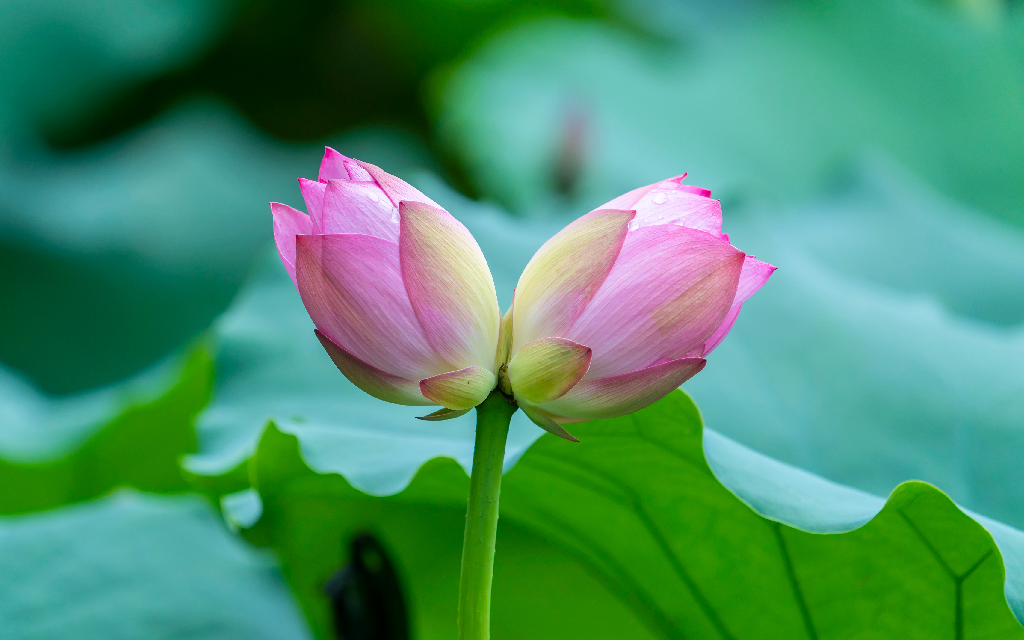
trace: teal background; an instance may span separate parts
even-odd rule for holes
[[[701,409],[699,418],[681,393],[623,425],[590,424],[594,442],[563,452],[520,414],[511,430],[495,592],[495,637],[1008,637],[1021,634],[1024,606],[1024,233],[1024,6],[1014,0],[772,1],[563,0],[544,2],[437,0],[212,0],[0,1],[0,446],[0,628],[16,638],[330,638],[322,581],[346,562],[346,538],[369,527],[392,551],[410,603],[414,638],[452,637],[465,469],[471,457],[473,417],[432,424],[358,393],[331,365],[273,251],[268,201],[302,205],[295,178],[315,175],[324,144],[410,180],[467,225],[488,257],[503,309],[531,253],[564,224],[622,192],[681,172],[719,197],[734,245],[780,267],[767,286],[746,304],[734,330],[685,390]],[[659,433],[661,448],[615,441],[615,430]],[[667,462],[665,450],[684,452],[690,472]],[[697,584],[663,571],[675,560]],[[618,485],[578,485],[619,474]]]

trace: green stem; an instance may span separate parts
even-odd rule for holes
[[[477,408],[477,426],[463,550],[459,602],[459,639],[464,640],[488,640],[490,627],[490,600],[500,487],[505,447],[511,417],[518,408],[496,389]]]

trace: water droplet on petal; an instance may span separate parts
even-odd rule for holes
[[[652,200],[654,204],[660,205],[664,204],[667,200],[666,194],[659,192],[654,195]]]

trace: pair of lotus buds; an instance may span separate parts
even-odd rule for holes
[[[534,423],[555,435],[574,440],[563,425],[635,412],[666,395],[705,367],[706,357],[730,331],[744,302],[766,282],[776,268],[736,249],[722,231],[721,206],[707,190],[682,184],[685,174],[628,192],[569,224],[538,249],[520,277],[509,310],[502,316],[486,258],[468,229],[445,210],[409,184],[371,164],[346,157],[328,147],[317,180],[298,180],[309,215],[283,204],[271,204],[277,249],[316,328],[316,335],[340,371],[360,389],[381,400],[404,405],[441,405],[424,419],[441,420],[466,414],[497,388],[513,399]]]

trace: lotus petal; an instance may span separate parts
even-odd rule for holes
[[[494,365],[501,316],[491,275],[481,250],[468,230],[443,209],[417,202],[402,202],[400,206],[400,237],[401,275],[412,306],[430,344],[436,352],[459,369],[470,366],[488,368]]]
[[[329,234],[355,233],[373,236],[397,243],[399,236],[399,221],[398,210],[374,181],[367,182],[344,180],[330,180],[326,185],[323,202],[321,233]]]
[[[519,406],[524,412],[537,426],[554,435],[573,442],[579,442],[579,440],[573,436],[547,412],[537,407],[523,404]]]
[[[607,377],[583,380],[559,399],[543,404],[540,408],[551,414],[563,415],[576,421],[619,417],[644,408],[668,394],[702,369],[707,362],[702,358],[680,358],[628,373]]]
[[[309,216],[289,206],[278,203],[271,203],[275,244],[282,262],[292,281],[296,283],[295,267],[296,261],[296,235],[308,235],[312,233],[312,226]]]
[[[487,369],[476,366],[472,366],[459,370],[440,374],[420,381],[419,385],[422,395],[434,402],[454,411],[468,410],[482,402],[496,386],[496,378],[494,373]]]
[[[336,344],[363,362],[392,375],[417,380],[455,369],[432,349],[414,313],[402,280],[397,245],[375,237],[355,234],[297,236],[297,284],[304,304],[316,327]]]
[[[561,338],[543,338],[526,344],[516,354],[508,366],[508,376],[514,396],[517,400],[536,405],[561,397],[582,379],[590,366],[592,350],[586,346]]]
[[[335,364],[345,377],[361,390],[378,399],[397,404],[417,406],[435,404],[423,396],[416,381],[389,374],[362,361],[343,349],[328,338],[317,329],[315,334]]]
[[[595,210],[572,222],[544,244],[531,259],[519,280],[515,295],[515,310],[512,353],[525,344],[540,338],[555,336],[565,337],[567,332],[596,294],[610,272],[623,245],[634,212],[624,210]]]
[[[589,378],[599,378],[642,369],[664,360],[682,357],[708,340],[726,317],[734,300],[745,257],[743,253],[711,234],[675,225],[660,225],[638,229],[629,233],[614,267],[592,301],[565,337],[594,349]]]

